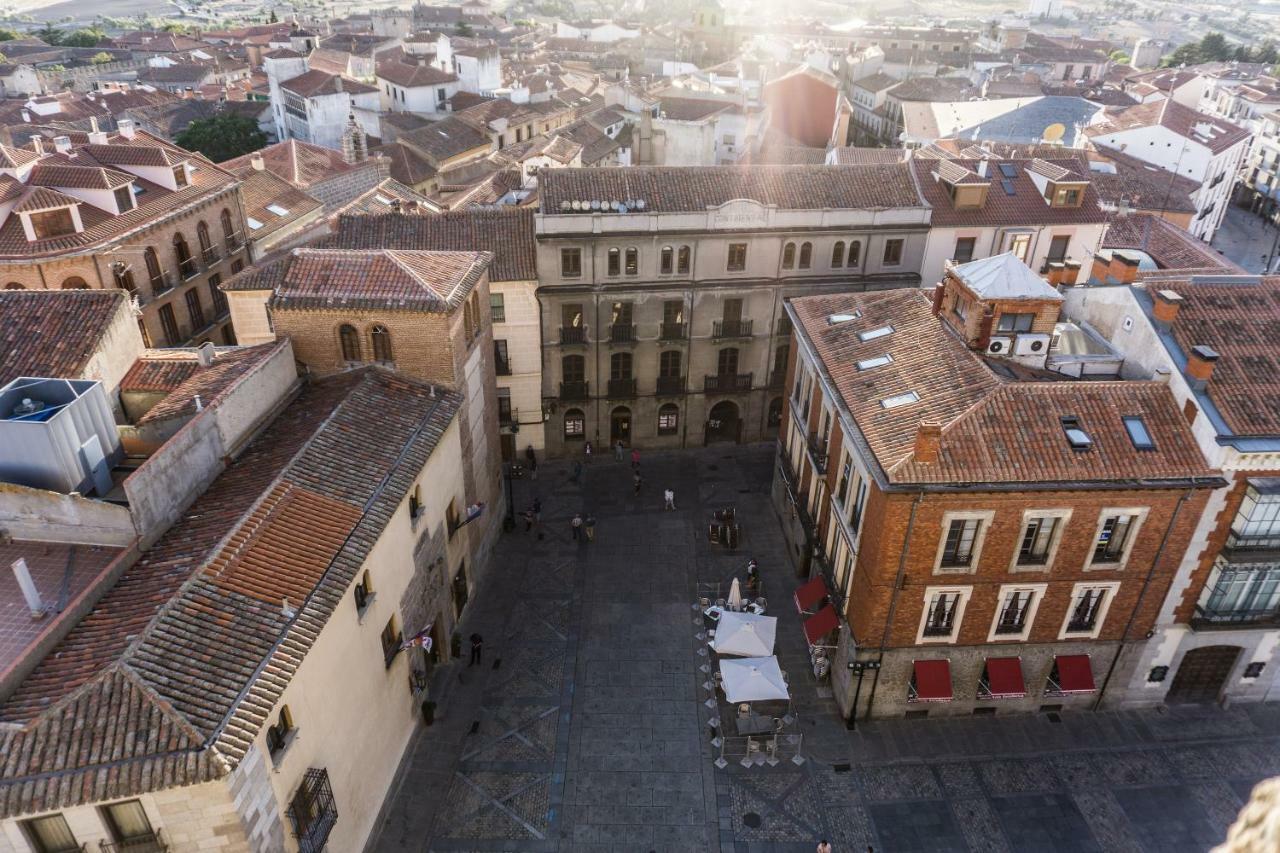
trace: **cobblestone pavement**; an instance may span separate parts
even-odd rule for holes
[[[463,635],[479,630],[485,637],[485,664],[478,669],[455,663],[439,672],[437,721],[423,730],[406,758],[372,851],[710,851],[807,853],[824,837],[841,853],[928,851],[1204,851],[1219,841],[1255,782],[1280,772],[1280,709],[1269,706],[1136,712],[874,721],[847,732],[833,702],[812,678],[800,623],[789,599],[795,583],[768,499],[772,445],[644,455],[642,493],[634,495],[630,465],[597,457],[578,486],[563,463],[540,465],[540,480],[515,483],[516,506],[524,509],[536,493],[543,501],[543,539],[520,531],[505,536],[489,574],[465,614]],[[722,742],[730,760],[720,769],[710,727],[722,710],[708,702],[705,639],[691,604],[703,584],[730,581],[752,555],[760,561],[770,613],[779,617],[777,653],[793,694],[791,731],[802,736],[799,760],[785,752],[744,768],[730,738]],[[705,529],[713,509],[736,504],[744,536],[736,553],[708,543]],[[598,517],[595,542],[573,542],[568,520],[581,509]],[[663,512],[661,490],[674,487],[678,511]]]
[[[1214,249],[1250,272],[1258,273],[1263,271],[1264,258],[1271,256],[1270,271],[1275,272],[1280,269],[1280,258],[1272,253],[1276,245],[1277,228],[1258,216],[1232,203],[1211,244]]]

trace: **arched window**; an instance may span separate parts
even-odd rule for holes
[[[239,245],[239,240],[234,228],[230,211],[224,208],[221,212],[220,219],[226,247],[229,253],[235,251]]]
[[[128,265],[121,262],[118,262],[112,265],[112,270],[115,286],[132,294],[136,294],[136,286],[132,270]]]
[[[809,242],[805,242],[801,245],[798,265],[800,269],[809,269],[812,264],[812,244]]]
[[[144,250],[144,260],[151,289],[154,294],[162,293],[166,288],[163,272],[156,252],[153,248],[149,247]]]
[[[189,278],[195,274],[197,269],[184,236],[180,233],[175,233],[173,237],[173,246],[180,275],[183,279]]]
[[[796,245],[792,242],[787,242],[784,247],[782,261],[782,269],[791,269],[795,267],[796,250]]]
[[[574,408],[566,410],[564,416],[564,438],[567,440],[582,440],[585,434],[585,419],[582,410]]]
[[[678,431],[679,413],[678,405],[671,403],[661,405],[658,411],[658,435],[669,435],[674,434]]]
[[[625,275],[632,276],[638,275],[638,250],[633,247],[628,247],[625,253]]]
[[[608,250],[607,265],[607,274],[610,276],[616,276],[620,275],[621,269],[621,253],[618,248],[614,247]]]
[[[632,354],[629,352],[619,352],[612,354],[610,361],[610,378],[616,380],[630,379],[632,376]]]
[[[357,330],[352,325],[342,324],[338,330],[342,359],[349,363],[361,361],[360,353],[359,338]]]
[[[846,265],[851,268],[858,267],[860,260],[860,242],[856,241],[850,241]]]
[[[10,282],[5,285],[5,290],[22,290],[26,289],[24,285],[20,283],[16,282]]]
[[[585,380],[585,358],[580,355],[567,355],[562,358],[562,378],[564,382],[581,382]]]
[[[673,272],[673,268],[674,252],[672,247],[668,246],[664,246],[661,250],[660,259],[660,272],[663,274],[669,274]]]
[[[63,289],[88,289],[88,284],[84,279],[78,276],[71,276],[62,281],[61,287]]]
[[[768,408],[767,421],[768,426],[773,427],[781,426],[782,413],[783,403],[782,398],[774,398],[770,403]]]
[[[197,225],[196,231],[199,245],[202,257],[206,264],[211,263],[218,260],[214,254],[214,248],[212,244],[208,227],[204,221],[200,221]]]
[[[677,273],[682,274],[687,274],[690,270],[690,265],[691,251],[688,245],[679,247],[677,262]]]
[[[841,268],[844,264],[844,255],[845,243],[842,241],[837,241],[833,247],[831,258],[831,268]]]
[[[394,362],[390,333],[384,325],[377,324],[370,330],[370,337],[374,359],[376,362],[389,363]]]

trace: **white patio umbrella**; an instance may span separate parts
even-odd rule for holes
[[[776,656],[721,659],[720,666],[723,686],[727,701],[732,704],[747,702],[773,700],[785,700],[790,697],[776,658]]]
[[[776,618],[748,613],[726,612],[721,615],[712,647],[718,654],[756,657],[773,655],[776,635]]]
[[[727,601],[727,607],[731,610],[736,611],[741,609],[742,603],[742,598],[739,579],[735,577],[732,582],[731,587]]]

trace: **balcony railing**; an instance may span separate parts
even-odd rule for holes
[[[500,426],[507,427],[519,422],[518,414],[518,410],[509,408],[504,409],[500,407],[498,415]]]
[[[1242,551],[1265,551],[1280,550],[1280,536],[1269,534],[1242,534],[1231,530],[1224,545],[1225,550]]]
[[[1074,618],[1070,619],[1066,629],[1068,633],[1082,633],[1091,632],[1095,626],[1095,619],[1091,617],[1087,619],[1080,619]]]
[[[1231,609],[1227,610],[1217,610],[1198,605],[1191,621],[1193,627],[1217,627],[1221,628],[1266,626],[1280,624],[1280,611],[1275,608],[1252,610]]]
[[[560,341],[561,345],[568,345],[585,344],[587,341],[586,333],[587,331],[585,326],[562,326],[560,330]]]
[[[499,376],[508,376],[512,373],[510,364],[508,360],[495,359],[495,373]]]
[[[622,378],[608,380],[608,396],[611,398],[621,398],[634,397],[636,394],[636,378]]]
[[[815,434],[808,438],[807,447],[810,458],[817,474],[824,475],[827,467],[829,446],[827,440],[819,439]]]
[[[182,279],[186,280],[195,276],[199,271],[198,266],[194,258],[188,258],[179,262],[179,273]]]
[[[788,317],[782,317],[777,320],[776,329],[777,327],[776,334],[782,337],[790,337],[793,330],[792,323]]]
[[[926,637],[949,637],[953,632],[953,626],[950,624],[926,624],[923,629],[922,635]]]
[[[685,389],[685,381],[684,377],[678,376],[658,376],[656,382],[657,382],[656,389],[658,394],[662,394],[671,395],[684,393]]]
[[[636,339],[636,326],[633,324],[625,324],[615,323],[610,326],[609,339],[611,343],[634,343]]]
[[[752,336],[753,319],[744,320],[727,320],[713,321],[712,338],[747,338]]]
[[[161,275],[157,277],[153,277],[149,279],[150,285],[153,295],[160,295],[172,289],[174,284],[168,276]]]
[[[589,395],[589,383],[586,381],[569,381],[560,383],[560,399],[567,401],[582,401],[588,399]]]
[[[221,258],[219,251],[216,246],[210,246],[202,250],[202,256],[203,260],[206,265],[212,265],[218,262]]]
[[[117,841],[101,841],[98,848],[102,853],[165,853],[169,850],[169,846],[163,837],[161,830],[157,829],[149,833]]]
[[[307,770],[302,783],[292,797],[287,813],[301,853],[321,853],[338,818],[335,802],[326,769],[313,768]]]
[[[662,322],[660,329],[660,340],[667,341],[683,340],[687,338],[687,327],[685,323],[677,322]]]
[[[704,381],[704,390],[709,393],[715,392],[724,393],[739,393],[751,391],[753,374],[721,374],[719,375],[706,375]]]

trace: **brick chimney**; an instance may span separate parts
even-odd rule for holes
[[[265,162],[263,157],[260,152],[256,152],[251,155],[250,162],[251,168],[256,171],[263,171],[265,168]]]
[[[1108,272],[1111,277],[1121,283],[1131,283],[1136,280],[1139,263],[1137,259],[1133,259],[1113,251],[1110,259]]]
[[[1157,325],[1166,329],[1174,323],[1185,300],[1181,295],[1171,290],[1164,289],[1154,292],[1153,317]]]
[[[1110,258],[1100,255],[1093,255],[1092,264],[1089,279],[1093,281],[1101,283],[1105,282],[1109,274]]]
[[[1187,362],[1186,375],[1192,388],[1197,391],[1204,390],[1213,373],[1216,362],[1219,358],[1219,354],[1211,348],[1205,345],[1192,346]]]
[[[1056,288],[1063,280],[1065,272],[1065,265],[1061,262],[1049,262],[1046,276],[1046,280],[1049,285]]]
[[[923,464],[933,464],[939,460],[942,428],[941,421],[925,420],[919,423],[914,448],[914,460]]]
[[[1064,263],[1063,277],[1060,283],[1064,286],[1073,286],[1077,284],[1081,266],[1080,262],[1071,262],[1069,261]]]
[[[942,311],[942,307],[945,291],[945,285],[942,281],[935,285],[934,292],[932,298],[932,311],[935,316],[939,315]]]
[[[983,307],[983,312],[979,321],[977,338],[969,343],[971,347],[985,352],[990,341],[995,322],[994,306],[986,303]]]

